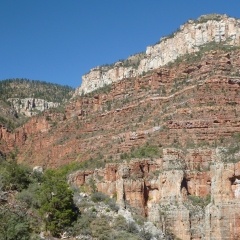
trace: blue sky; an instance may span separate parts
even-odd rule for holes
[[[41,80],[76,87],[81,84],[81,76],[96,66],[117,61],[126,58],[132,54],[146,50],[146,46],[155,44],[162,36],[170,34],[190,18],[195,19],[203,14],[218,13],[240,18],[240,0],[190,0],[69,0],[0,0],[0,80],[11,78],[26,78],[36,80]]]

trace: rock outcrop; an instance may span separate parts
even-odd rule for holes
[[[29,98],[22,98],[24,99],[16,98],[10,98],[9,97],[8,102],[10,102],[12,106],[16,111],[17,112],[29,117],[33,116],[40,112],[42,112],[46,110],[51,108],[55,108],[59,106],[60,104],[61,103],[53,102],[47,102],[47,101],[43,99]]]
[[[146,54],[143,59],[139,60],[138,66],[126,66],[122,63],[118,62],[110,67],[105,66],[103,67],[99,66],[90,70],[90,72],[82,77],[82,85],[76,89],[74,96],[75,96],[90,92],[109,84],[126,78],[139,76],[148,71],[159,68],[176,59],[181,55],[193,53],[199,51],[199,46],[212,42],[217,42],[215,43],[225,42],[230,45],[240,45],[240,20],[222,15],[212,14],[214,15],[203,15],[197,21],[190,20],[181,26],[180,29],[171,35],[162,38],[156,45],[147,47]]]
[[[127,207],[147,217],[149,221],[153,222],[163,231],[171,230],[178,238],[186,240],[195,239],[240,239],[240,229],[239,225],[240,219],[240,162],[236,163],[223,163],[218,149],[205,149],[194,150],[190,149],[184,153],[178,149],[164,149],[162,158],[150,160],[151,159],[136,159],[129,162],[118,164],[107,164],[104,169],[98,169],[91,171],[78,171],[70,175],[68,180],[71,185],[78,186],[88,185],[91,178],[94,181],[98,190],[112,197],[117,197],[117,203],[122,207]],[[204,171],[191,168],[199,165],[199,159],[205,159],[201,166],[209,166]],[[181,160],[190,163],[190,165],[186,166],[178,164]],[[174,166],[171,161],[175,162]]]

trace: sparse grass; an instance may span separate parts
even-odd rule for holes
[[[205,208],[211,201],[211,196],[209,193],[205,198],[192,195],[188,195],[188,200],[195,206],[200,206],[201,208]]]
[[[120,159],[122,160],[126,159],[129,160],[133,158],[150,158],[157,157],[161,156],[162,153],[159,147],[158,146],[146,144],[147,145],[141,146],[143,147],[139,147],[136,149],[132,148],[130,153],[125,152],[120,155]]]

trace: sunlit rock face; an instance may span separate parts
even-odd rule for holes
[[[43,99],[31,98],[10,98],[9,97],[8,102],[10,102],[12,106],[16,111],[17,112],[29,117],[36,115],[38,114],[36,113],[42,112],[45,110],[58,107],[61,104],[57,102],[49,102]]]
[[[97,67],[90,70],[90,72],[82,77],[82,85],[76,89],[74,96],[80,95],[83,93],[91,92],[104,86],[123,79],[124,78],[135,77],[151,70],[156,69],[176,59],[180,56],[189,53],[193,53],[199,50],[199,46],[209,43],[213,41],[217,43],[226,41],[230,45],[240,45],[240,20],[222,15],[213,14],[211,15],[204,15],[195,21],[191,20],[180,26],[180,29],[174,33],[161,39],[160,42],[152,46],[148,46],[146,49],[146,55],[139,62],[138,66],[123,66],[120,61],[111,66]]]
[[[118,164],[107,164],[104,169],[97,169],[90,171],[79,171],[69,175],[68,181],[72,185],[81,186],[88,183],[89,179],[94,180],[98,191],[103,192],[111,197],[116,197],[119,205],[124,208],[129,206],[146,217],[164,232],[170,230],[180,239],[240,239],[240,204],[239,200],[240,178],[240,162],[236,163],[224,163],[218,153],[218,149],[208,148],[196,150],[188,149],[185,153],[181,150],[172,148],[170,149],[164,149],[162,158],[152,160],[148,159],[136,159],[129,162],[125,162]],[[201,171],[191,168],[195,163],[199,164],[199,159],[204,159],[202,166],[209,165],[209,168]],[[191,163],[191,165],[179,166],[178,161]],[[207,203],[201,206],[202,202],[206,197],[209,199]],[[194,206],[190,203],[189,198],[196,201]]]

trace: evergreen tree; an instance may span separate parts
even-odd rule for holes
[[[39,211],[43,218],[45,225],[46,230],[51,232],[53,236],[59,236],[61,232],[63,232],[64,228],[70,226],[72,222],[75,218],[76,214],[74,211],[73,196],[73,192],[69,188],[65,180],[58,175],[56,175],[54,170],[47,170],[43,177],[43,181],[40,188],[38,195],[40,202],[40,207]]]

